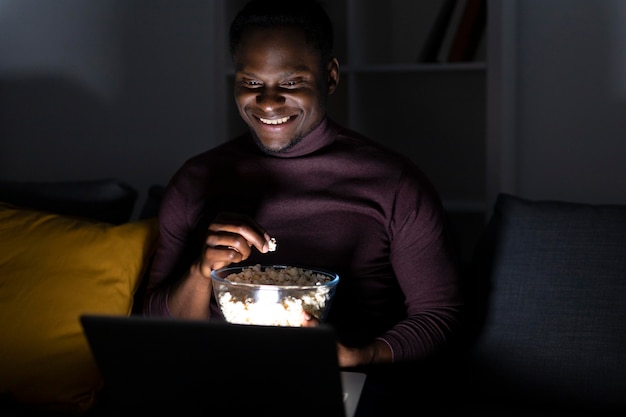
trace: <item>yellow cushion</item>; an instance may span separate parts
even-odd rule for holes
[[[79,322],[79,315],[87,313],[127,315],[131,312],[133,297],[153,249],[158,230],[155,219],[137,221],[117,226],[18,208],[0,202],[0,397],[46,410],[81,413],[92,406],[102,382]]]

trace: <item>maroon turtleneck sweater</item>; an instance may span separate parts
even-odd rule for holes
[[[349,345],[359,345],[380,337],[391,347],[395,362],[423,358],[446,342],[458,322],[461,304],[457,271],[444,240],[442,208],[438,197],[422,172],[409,160],[326,119],[294,147],[284,153],[268,154],[259,148],[249,133],[234,139],[190,159],[177,171],[168,185],[159,216],[161,235],[150,276],[146,314],[167,316],[167,289],[169,284],[183,276],[200,253],[208,224],[220,211],[239,212],[251,216],[280,243],[277,251],[264,254],[255,251],[245,264],[279,264],[315,267],[338,272],[340,282],[327,319],[336,329],[340,340]],[[213,298],[211,302],[211,317],[222,317]]]

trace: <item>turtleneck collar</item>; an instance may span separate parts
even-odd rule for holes
[[[300,157],[314,152],[333,143],[336,138],[338,131],[336,125],[330,121],[328,117],[324,117],[320,124],[302,139],[293,147],[286,151],[275,152],[271,152],[261,148],[263,152],[269,155],[282,158]]]

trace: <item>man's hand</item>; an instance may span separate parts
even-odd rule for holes
[[[212,287],[210,276],[212,270],[225,267],[232,263],[237,263],[246,259],[250,256],[253,246],[263,253],[268,252],[273,245],[269,234],[253,220],[247,216],[228,213],[221,213],[209,225],[202,254],[196,263],[190,266],[188,274],[176,288],[170,292],[168,300],[168,308],[173,316],[187,318],[207,318],[210,314],[209,306],[210,302]]]
[[[392,360],[392,354],[391,350],[387,344],[380,340],[376,340],[368,345],[358,348],[348,347],[338,341],[337,345],[338,363],[340,367],[345,368],[367,365],[378,363],[390,363]],[[302,327],[314,327],[320,324],[319,320],[315,317],[305,312],[304,311]]]
[[[200,271],[204,276],[209,277],[212,270],[223,268],[233,263],[238,263],[247,259],[250,255],[253,247],[262,253],[267,253],[275,242],[264,229],[248,216],[230,213],[220,213],[208,227],[203,254],[199,263]]]

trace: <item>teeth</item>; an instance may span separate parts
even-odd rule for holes
[[[269,119],[259,118],[260,121],[265,124],[275,125],[282,124],[288,121],[289,119],[289,117],[283,117],[285,118],[277,119]]]

